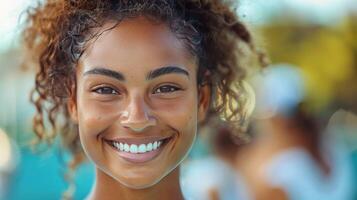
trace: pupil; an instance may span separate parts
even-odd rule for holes
[[[109,88],[103,88],[102,91],[102,93],[109,94],[113,93],[111,92],[113,91]]]
[[[172,91],[172,88],[165,86],[163,87],[162,88],[162,92],[168,92]]]

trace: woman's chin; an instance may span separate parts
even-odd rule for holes
[[[141,179],[136,178],[134,179],[119,180],[117,181],[126,187],[132,189],[138,189],[136,190],[143,189],[147,189],[154,186],[155,185],[161,180],[160,178],[156,179],[151,179],[141,178]]]

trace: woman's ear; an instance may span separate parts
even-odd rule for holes
[[[77,104],[75,92],[76,92],[74,88],[72,88],[70,98],[68,99],[67,106],[68,111],[70,115],[72,121],[76,123],[78,123],[78,119]]]
[[[209,84],[204,84],[199,87],[199,94],[198,111],[198,119],[199,123],[203,122],[205,119],[209,108],[211,95],[211,89]]]

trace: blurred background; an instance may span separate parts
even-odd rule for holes
[[[249,144],[239,145],[234,144],[224,126],[219,133],[211,136],[203,135],[199,138],[188,160],[183,164],[182,183],[184,192],[197,199],[265,199],[261,196],[280,195],[286,199],[313,200],[321,199],[348,200],[356,199],[357,169],[357,0],[243,0],[238,2],[238,16],[255,32],[258,46],[265,49],[271,61],[270,67],[247,79],[253,113],[248,131],[251,138]],[[64,176],[69,155],[57,145],[46,151],[34,152],[29,144],[33,136],[31,125],[34,108],[29,102],[29,94],[33,86],[34,72],[20,68],[24,57],[19,39],[26,8],[31,5],[35,5],[37,1],[21,0],[6,1],[0,0],[0,89],[1,93],[0,104],[0,199],[59,199],[68,186]],[[74,199],[83,199],[90,190],[94,179],[93,166],[87,162],[79,167],[75,176],[76,184]],[[225,172],[216,177],[213,172],[218,170]],[[208,177],[204,185],[199,177]]]

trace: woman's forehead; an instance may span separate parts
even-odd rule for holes
[[[194,72],[196,68],[195,59],[190,54],[184,45],[164,23],[155,23],[142,17],[125,20],[115,27],[113,23],[106,23],[100,31],[100,35],[90,43],[87,49],[84,53],[80,61],[83,72],[99,66],[104,67],[109,67],[125,72],[126,69],[131,71],[136,69],[138,73],[146,71],[148,73],[154,69],[166,66],[177,66],[188,70]]]

